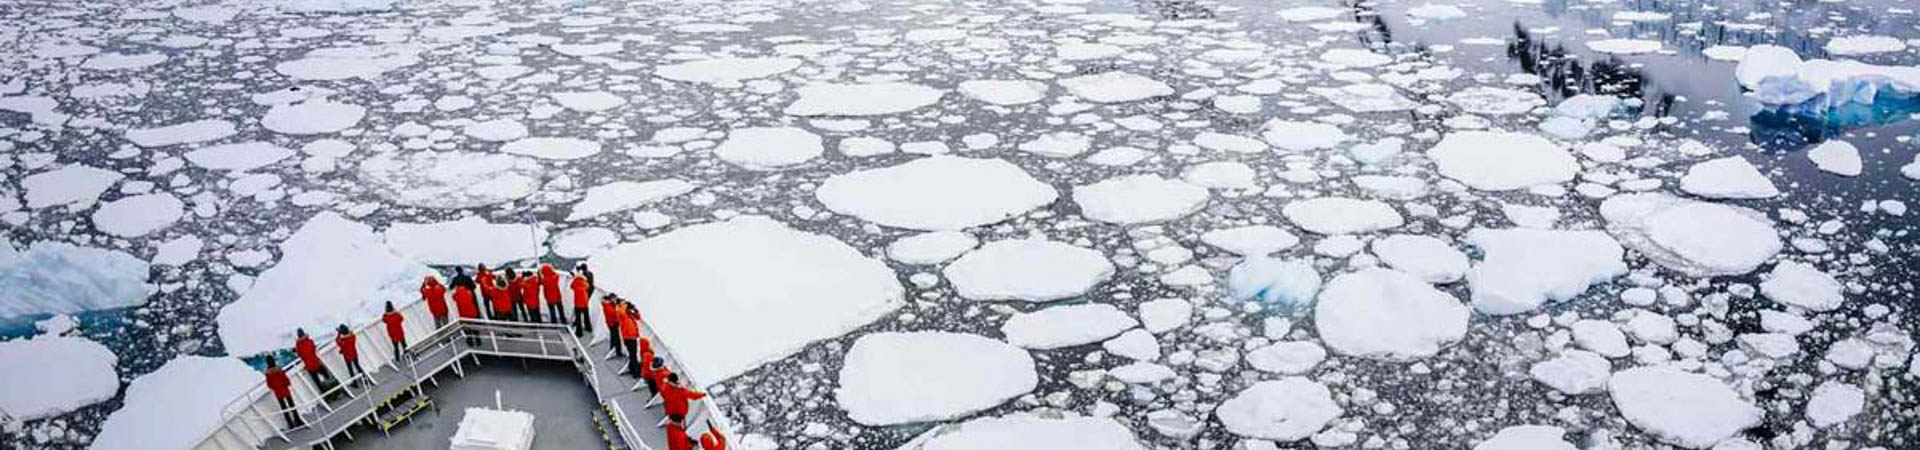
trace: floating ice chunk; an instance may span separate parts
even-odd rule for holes
[[[351,221],[331,212],[323,212],[310,219],[280,246],[281,260],[260,275],[239,299],[221,308],[216,318],[219,334],[230,355],[252,355],[289,347],[295,328],[304,328],[310,332],[329,329],[339,323],[366,323],[375,320],[384,301],[417,296],[418,281],[425,275],[433,273],[428,267],[402,256],[380,240],[371,227]]]
[[[824,153],[824,144],[821,137],[802,128],[792,127],[749,127],[730,130],[727,139],[713,150],[714,155],[724,161],[752,170],[773,170],[790,167],[808,162]]]
[[[121,251],[77,246],[63,242],[45,241],[36,242],[25,252],[16,251],[10,244],[0,240],[0,291],[7,292],[7,301],[0,303],[0,318],[36,314],[66,314],[97,310],[120,308],[143,304],[156,288],[148,283],[149,264]]]
[[[1140,325],[1137,321],[1112,305],[1095,303],[1051,307],[1028,313],[1019,313],[1009,318],[1000,328],[1009,343],[1023,348],[1036,349],[1053,349],[1099,342],[1113,337],[1128,329]]]
[[[958,84],[958,91],[970,98],[997,105],[1007,106],[1025,104],[1036,102],[1044,98],[1048,88],[1045,83],[1027,80],[970,80]]]
[[[180,220],[184,214],[184,203],[173,195],[165,193],[154,193],[127,197],[106,203],[93,213],[92,220],[96,230],[111,235],[130,238],[143,236],[170,226]]]
[[[294,150],[281,147],[270,142],[254,141],[205,147],[184,154],[187,161],[199,167],[211,170],[244,171],[264,167],[282,160],[295,154]]]
[[[1573,395],[1596,393],[1604,389],[1612,371],[1612,365],[1606,358],[1596,353],[1574,349],[1566,349],[1559,356],[1535,364],[1528,370],[1531,378],[1564,394]]]
[[[1148,331],[1136,328],[1127,331],[1114,338],[1102,343],[1102,348],[1110,354],[1140,361],[1150,361],[1158,359],[1161,354],[1161,347],[1159,341]]]
[[[1243,437],[1281,441],[1294,441],[1304,439],[1318,432],[1345,411],[1333,400],[1330,390],[1324,384],[1302,377],[1293,376],[1275,380],[1261,381],[1221,403],[1213,412],[1229,432]]]
[[[496,266],[509,262],[536,258],[543,254],[547,233],[543,228],[528,224],[504,223],[491,223],[479,217],[471,216],[459,220],[428,223],[395,223],[383,233],[384,242],[396,252],[424,264],[456,266],[480,263]]]
[[[1906,42],[1898,38],[1886,36],[1843,36],[1834,38],[1825,44],[1825,49],[1829,54],[1846,56],[1903,51],[1907,48]]]
[[[1126,225],[1167,221],[1181,218],[1205,207],[1210,196],[1205,188],[1153,175],[1136,174],[1114,177],[1090,185],[1074,187],[1073,200],[1087,218],[1103,222]]]
[[[176,357],[153,372],[134,379],[127,387],[120,409],[107,416],[89,448],[93,450],[145,450],[165,448],[190,448],[225,422],[225,409],[231,402],[259,385],[262,376],[238,358],[188,356]]]
[[[1086,61],[1115,58],[1126,53],[1126,49],[1120,46],[1098,43],[1073,42],[1060,44],[1055,47],[1055,52],[1062,61]]]
[[[1310,87],[1309,91],[1347,110],[1360,113],[1402,111],[1410,110],[1421,105],[1398,93],[1394,87],[1385,84],[1367,83],[1359,83],[1336,88],[1320,87]]]
[[[563,107],[577,112],[596,112],[610,110],[625,105],[627,100],[617,95],[604,91],[582,91],[578,92],[558,92],[550,94],[550,98]]]
[[[1584,293],[1590,286],[1625,274],[1624,248],[1604,232],[1589,230],[1574,231],[1517,228],[1513,229],[1476,229],[1468,233],[1466,242],[1480,249],[1485,257],[1466,274],[1474,308],[1488,314],[1509,315],[1533,311],[1548,301],[1566,301]]]
[[[1732,156],[1703,162],[1693,165],[1681,179],[1681,189],[1688,193],[1709,198],[1752,199],[1777,197],[1781,193],[1768,177],[1762,173],[1744,158],[1740,156]]]
[[[1319,345],[1312,342],[1300,341],[1283,341],[1249,351],[1246,356],[1247,362],[1256,369],[1265,372],[1293,375],[1305,374],[1310,371],[1326,358],[1326,350]]]
[[[1533,425],[1522,425],[1503,428],[1492,437],[1475,445],[1472,450],[1577,450],[1577,446],[1565,441],[1565,429],[1553,426]]]
[[[1442,347],[1464,337],[1470,310],[1452,296],[1419,279],[1395,270],[1373,267],[1337,276],[1320,292],[1314,313],[1314,320],[1324,343],[1341,354],[1375,359],[1400,360],[1423,358],[1437,354]]]
[[[1624,333],[1613,323],[1601,320],[1585,319],[1574,322],[1569,326],[1574,342],[1580,346],[1603,356],[1616,358],[1628,356],[1632,351]]]
[[[1321,287],[1322,279],[1318,271],[1308,261],[1294,260],[1284,260],[1261,256],[1247,258],[1230,269],[1227,284],[1233,299],[1254,299],[1283,308],[1291,308],[1310,304]]]
[[[1712,60],[1719,61],[1739,61],[1744,58],[1748,50],[1746,47],[1727,45],[1716,45],[1701,50],[1701,54]]]
[[[1466,17],[1467,13],[1459,7],[1448,4],[1442,4],[1425,3],[1408,9],[1406,14],[1411,18],[1431,20],[1448,20]]]
[[[1773,45],[1760,45],[1749,48],[1736,70],[1736,79],[1761,103],[1772,105],[1798,105],[1816,111],[1849,103],[1872,104],[1880,91],[1907,93],[1920,91],[1920,68],[1904,66],[1881,66],[1852,61],[1834,61],[1821,59],[1802,61],[1793,50]]]
[[[1072,94],[1088,101],[1099,103],[1118,103],[1135,101],[1158,97],[1173,95],[1174,91],[1168,84],[1149,78],[1122,71],[1112,71],[1063,79],[1059,81],[1060,85]]]
[[[1796,261],[1783,261],[1776,265],[1760,285],[1761,291],[1768,298],[1782,304],[1823,312],[1836,309],[1844,303],[1844,286],[1832,276],[1809,264]]]
[[[870,427],[951,419],[991,408],[1017,396],[1031,392],[1037,386],[1038,377],[1032,357],[1024,350],[979,335],[939,332],[881,333],[862,335],[849,349],[839,372],[835,400],[853,421]]]
[[[195,259],[206,243],[200,238],[192,235],[184,235],[165,242],[158,245],[154,257],[150,260],[151,264],[160,265],[183,265]]]
[[[29,422],[59,415],[112,398],[118,390],[119,380],[115,370],[117,357],[104,346],[84,338],[43,335],[36,338],[0,341],[0,366],[9,368],[0,372],[0,411],[5,411],[12,420]]]
[[[966,233],[955,231],[936,231],[905,237],[895,241],[887,247],[887,255],[893,260],[912,265],[927,265],[938,264],[957,257],[977,247],[980,243],[977,239]]]
[[[1506,115],[1522,114],[1545,105],[1546,101],[1537,94],[1526,91],[1480,86],[1465,89],[1447,96],[1446,100],[1458,107],[1463,111],[1471,114]]]
[[[801,116],[862,116],[885,115],[910,111],[934,104],[944,96],[944,91],[920,85],[900,82],[885,82],[868,84],[838,84],[826,83],[806,85],[798,89],[799,98],[784,109],[785,114]]]
[[[1031,302],[1043,302],[1080,295],[1112,274],[1115,268],[1100,252],[1063,243],[1037,239],[994,241],[963,255],[942,271],[962,297],[974,300],[1017,300]]]
[[[1530,134],[1498,132],[1466,131],[1449,134],[1426,153],[1434,159],[1441,174],[1480,190],[1513,190],[1537,185],[1559,183],[1571,180],[1581,170],[1577,160],[1563,148],[1549,140]]]
[[[1705,449],[1734,436],[1741,431],[1759,424],[1764,412],[1739,396],[1736,391],[1719,380],[1703,375],[1685,372],[1666,366],[1649,366],[1624,370],[1613,375],[1608,383],[1613,403],[1628,422],[1667,443],[1691,449]]]
[[[396,203],[409,206],[446,209],[461,209],[503,203],[527,197],[539,187],[545,171],[532,159],[512,155],[463,152],[417,152],[404,154],[384,153],[370,158],[359,165],[361,177],[380,196]]]
[[[1829,380],[1815,388],[1805,407],[1807,419],[1819,428],[1829,428],[1846,422],[1864,410],[1865,394],[1862,389],[1841,381]]]
[[[700,60],[696,62],[672,63],[660,66],[652,74],[673,81],[685,81],[685,83],[708,83],[708,85],[728,85],[751,79],[762,79],[790,71],[801,66],[801,61],[794,58],[714,58],[714,60]]]
[[[1920,154],[1916,154],[1913,161],[1901,167],[1900,172],[1903,176],[1911,180],[1920,180]]]
[[[1292,223],[1311,232],[1330,235],[1345,234],[1356,234],[1399,227],[1404,224],[1404,219],[1396,209],[1384,202],[1341,197],[1323,197],[1290,202],[1282,208],[1282,214]]]
[[[144,68],[160,64],[169,59],[165,53],[128,54],[116,53],[101,53],[87,59],[81,66],[86,69],[112,71],[138,69]]]
[[[1069,131],[1058,131],[1040,135],[1033,140],[1020,144],[1017,148],[1022,151],[1052,158],[1069,158],[1083,153],[1091,148],[1091,139],[1083,134]]]
[[[94,204],[102,193],[122,179],[124,175],[114,171],[75,164],[27,176],[21,180],[20,184],[25,190],[26,207],[36,209],[70,204],[85,207]]]
[[[1666,21],[1670,19],[1669,15],[1665,13],[1650,11],[1617,11],[1612,17],[1613,22],[1657,22]]]
[[[624,50],[626,44],[621,41],[610,41],[606,42],[572,44],[554,44],[549,47],[555,52],[563,55],[576,57],[597,56],[617,53]]]
[[[1858,176],[1862,173],[1862,162],[1858,149],[1851,144],[1844,141],[1830,140],[1819,145],[1806,152],[1806,156],[1822,171],[1849,177]]]
[[[1349,68],[1365,68],[1383,65],[1393,62],[1394,57],[1363,49],[1339,48],[1325,51],[1318,57],[1321,61],[1335,66]]]
[[[1302,6],[1283,9],[1276,13],[1280,18],[1288,22],[1308,22],[1329,20],[1353,13],[1354,9],[1346,8],[1338,8],[1322,6]]]
[[[526,137],[529,131],[525,125],[515,120],[502,118],[488,121],[471,123],[463,127],[463,133],[476,139],[487,142],[504,142],[516,140]]]
[[[1607,222],[1607,229],[1620,243],[1641,253],[1663,266],[1695,277],[1745,274],[1753,270],[1779,252],[1783,244],[1766,215],[1749,209],[1712,203],[1685,200],[1662,194],[1628,194],[1612,196],[1602,203],[1600,212]]]
[[[1464,277],[1468,269],[1468,260],[1466,255],[1444,241],[1429,236],[1396,234],[1372,241],[1370,245],[1372,253],[1388,266],[1431,283],[1451,283]]]
[[[397,0],[286,0],[276,3],[282,11],[302,13],[361,13],[394,10],[397,6]]]
[[[1268,144],[1259,140],[1241,136],[1212,132],[1202,132],[1195,136],[1193,143],[1201,148],[1238,153],[1262,153],[1268,150]]]
[[[1202,242],[1242,256],[1254,257],[1263,256],[1298,245],[1299,240],[1296,236],[1280,228],[1269,225],[1255,225],[1234,228],[1215,230],[1204,233],[1201,237]]]
[[[1086,163],[1103,166],[1128,166],[1139,162],[1153,156],[1148,151],[1133,147],[1114,147],[1099,151],[1085,158]],[[1920,173],[1920,164],[1915,164],[1916,173]]]
[[[627,181],[619,181],[605,184],[588,189],[583,199],[574,205],[566,220],[571,221],[585,220],[608,213],[628,210],[657,202],[693,191],[696,186],[689,182],[677,179],[665,179],[641,182]]]
[[[263,127],[278,133],[294,135],[309,135],[339,132],[357,125],[366,116],[366,107],[322,99],[316,99],[297,103],[275,105],[262,118],[260,122]]]
[[[1600,53],[1613,54],[1637,54],[1657,52],[1662,49],[1661,41],[1635,39],[1616,38],[1590,41],[1584,43],[1589,50]]]
[[[1058,198],[1058,193],[1050,186],[1037,180],[1014,164],[1000,159],[978,159],[947,156],[933,156],[889,167],[857,171],[830,177],[815,190],[815,197],[830,210],[887,226],[924,230],[953,230],[1000,222],[1053,202]]]
[[[662,344],[673,348],[691,378],[703,385],[712,385],[749,371],[765,362],[792,355],[814,341],[840,336],[886,315],[903,305],[904,288],[888,266],[829,236],[801,232],[762,216],[741,216],[722,222],[688,226],[642,241],[623,244],[593,256],[589,262],[599,275],[598,284],[610,292],[619,292],[645,311]],[[714,327],[705,319],[726,316],[729,327]],[[753,330],[755,339],[732,339],[741,330]],[[714,289],[718,286],[751,286],[755,289]]]
[[[201,120],[151,128],[128,130],[125,135],[128,140],[141,147],[158,147],[216,140],[238,134],[233,122],[219,119],[205,119]]]
[[[1268,122],[1263,126],[1262,137],[1267,143],[1282,149],[1296,151],[1333,148],[1348,140],[1348,135],[1335,125],[1313,122],[1286,121],[1277,119]]]
[[[620,235],[611,229],[596,227],[570,229],[554,235],[553,254],[563,258],[583,259],[610,248],[617,244],[620,240]]]
[[[597,142],[583,139],[565,137],[527,137],[508,142],[500,147],[501,152],[509,154],[528,156],[541,159],[562,160],[570,160],[584,158],[599,153],[603,147]]]
[[[1206,188],[1219,189],[1258,189],[1257,174],[1253,168],[1245,163],[1234,161],[1212,161],[1189,166],[1183,170],[1181,178],[1188,183]]]
[[[1112,419],[1092,417],[1049,417],[1023,415],[992,418],[983,418],[935,427],[904,445],[900,450],[1031,450],[1077,448],[1113,450],[1147,450],[1126,427]]]

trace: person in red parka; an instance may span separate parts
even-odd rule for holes
[[[620,326],[620,341],[628,357],[627,374],[631,376],[637,376],[641,375],[637,349],[637,341],[639,337],[639,328],[637,319],[638,313],[631,305],[623,302],[619,308],[621,321]]]
[[[395,360],[407,360],[407,341],[404,326],[404,316],[395,310],[391,301],[385,303],[385,312],[382,317],[386,331],[392,343]]]
[[[697,442],[690,437],[682,424],[676,423],[669,423],[666,427],[666,437],[668,450],[694,450]]]
[[[496,275],[483,264],[478,264],[475,274],[473,277],[474,281],[482,288],[479,293],[486,297],[480,300],[491,302],[493,300],[489,292],[485,291],[484,287],[493,285],[497,280]]]
[[[297,338],[294,349],[296,354],[304,366],[306,371],[318,389],[324,392],[335,379],[318,355],[317,347],[311,337],[302,329],[296,329]]]
[[[690,401],[705,399],[706,393],[683,386],[679,374],[667,374],[661,387],[664,410],[668,418],[674,422],[684,424],[690,409]]]
[[[572,304],[574,316],[571,321],[576,337],[583,337],[591,332],[590,326],[589,309],[591,290],[590,283],[576,272],[571,278],[569,285],[573,298]]]
[[[547,316],[553,324],[567,324],[563,309],[564,300],[561,285],[561,275],[548,263],[543,263],[539,268],[539,276],[540,290],[547,308]]]
[[[434,326],[436,330],[447,325],[448,321],[448,309],[445,296],[447,290],[434,275],[426,275],[423,281],[420,291],[423,300],[427,305],[434,322]]]
[[[460,317],[464,319],[476,319],[480,318],[479,309],[475,294],[471,289],[462,286],[460,287],[454,287],[452,295],[457,312]]]
[[[642,364],[640,377],[649,390],[650,395],[659,395],[659,377],[663,361],[655,356],[650,339],[643,337],[639,339],[639,349],[640,355],[638,359]]]
[[[364,370],[358,359],[357,336],[344,324],[339,324],[336,329],[336,345],[346,365],[350,381],[357,386],[364,375]]]
[[[541,299],[539,279],[533,271],[527,271],[522,273],[516,285],[519,289],[518,306],[520,313],[520,319],[525,322],[536,323],[541,323]]]
[[[515,292],[511,286],[502,286],[502,280],[494,280],[493,284],[489,284],[490,289],[486,294],[492,309],[490,319],[498,321],[512,321],[514,317],[514,308],[517,302],[512,293]],[[511,277],[512,273],[508,271],[507,275]]]
[[[608,341],[613,349],[612,356],[626,356],[619,337],[620,309],[612,294],[602,294],[601,303]]]
[[[724,435],[718,429],[713,427],[710,422],[708,426],[708,431],[700,436],[701,450],[725,450],[727,447],[727,441]]]
[[[288,428],[299,427],[302,423],[301,419],[292,396],[291,382],[284,370],[280,367],[275,357],[269,354],[266,358],[265,384],[275,398],[287,423]]]

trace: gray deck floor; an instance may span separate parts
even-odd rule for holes
[[[534,449],[603,449],[607,447],[593,418],[598,405],[592,391],[581,381],[579,372],[570,364],[564,362],[482,356],[479,367],[468,363],[465,378],[460,377],[451,371],[441,373],[439,388],[429,387],[426,392],[434,399],[439,411],[423,411],[385,436],[375,428],[360,425],[350,429],[356,440],[337,439],[337,448],[341,450],[406,450],[447,448],[467,407],[494,408],[496,390],[505,408],[533,413],[535,430]]]

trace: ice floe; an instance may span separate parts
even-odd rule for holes
[[[1318,432],[1343,413],[1342,408],[1333,400],[1331,392],[1324,384],[1302,377],[1294,376],[1274,380],[1260,381],[1218,405],[1213,414],[1233,434],[1253,438],[1280,441],[1295,441],[1304,439]]]
[[[137,237],[146,235],[170,226],[179,221],[185,213],[185,203],[173,195],[165,193],[156,193],[126,197],[102,204],[93,214],[91,218],[97,231],[121,237]]]
[[[375,193],[398,204],[425,208],[458,209],[504,203],[527,197],[539,188],[546,171],[532,159],[513,155],[464,152],[416,152],[399,154],[389,153],[375,156],[359,164],[360,177]]]
[[[121,251],[78,246],[56,241],[37,241],[23,252],[0,240],[0,290],[7,292],[8,301],[0,303],[0,317],[53,313],[65,314],[142,305],[158,287],[147,283],[149,275],[149,263]]]
[[[570,221],[586,220],[608,213],[629,210],[691,192],[697,187],[691,183],[677,178],[647,181],[617,181],[589,188],[582,200],[575,204],[565,220]]]
[[[1563,148],[1549,140],[1530,134],[1498,132],[1466,131],[1449,134],[1426,153],[1434,160],[1440,173],[1477,189],[1486,190],[1513,190],[1538,185],[1559,183],[1571,180],[1580,170],[1577,160]]]
[[[0,366],[9,368],[0,372],[0,411],[5,411],[10,420],[34,421],[58,415],[112,398],[117,393],[120,381],[114,369],[118,358],[103,345],[84,338],[43,335],[35,338],[0,341]]]
[[[1786,305],[1822,312],[1836,309],[1844,303],[1844,286],[1832,276],[1812,265],[1796,261],[1782,261],[1774,267],[1760,284],[1761,293],[1771,300]]]
[[[840,368],[835,400],[853,421],[870,427],[951,419],[987,409],[1034,390],[1038,382],[1034,361],[1025,350],[978,335],[938,332],[882,333],[866,334],[854,341]]]
[[[1048,88],[1045,83],[1026,80],[972,80],[961,82],[958,86],[958,91],[969,98],[997,105],[1008,106],[1026,104],[1039,101],[1044,98]]]
[[[1623,370],[1612,375],[1608,384],[1613,403],[1628,422],[1668,443],[1690,449],[1706,449],[1760,423],[1764,412],[1723,382],[1708,376],[1663,366],[1651,366]]]
[[[1370,243],[1371,252],[1388,266],[1431,283],[1449,283],[1460,280],[1467,272],[1469,263],[1466,255],[1444,241],[1430,236],[1397,234],[1377,239]]]
[[[185,154],[186,160],[196,166],[210,170],[241,171],[253,170],[271,165],[294,155],[295,151],[269,142],[255,141],[211,146],[194,150]]]
[[[1282,215],[1297,226],[1312,232],[1331,235],[1342,234],[1354,234],[1396,228],[1404,224],[1404,218],[1390,205],[1383,202],[1340,197],[1322,197],[1291,202],[1282,207]]]
[[[75,205],[83,208],[93,205],[102,193],[125,177],[117,172],[83,165],[75,164],[26,176],[20,180],[20,184],[25,190],[26,207],[37,209],[65,205]]]
[[[1204,208],[1210,195],[1205,188],[1175,180],[1170,180],[1154,175],[1128,175],[1108,179],[1089,185],[1074,187],[1073,200],[1084,216],[1097,221],[1118,224],[1134,224],[1166,221],[1180,218]]]
[[[159,147],[216,140],[238,134],[233,122],[220,119],[204,119],[159,127],[129,130],[124,134],[128,140],[142,147]]]
[[[1208,231],[1201,235],[1202,242],[1229,252],[1244,256],[1265,256],[1297,245],[1299,241],[1297,237],[1281,228],[1269,225],[1253,225]]]
[[[159,448],[191,448],[225,421],[226,408],[235,398],[260,385],[261,375],[239,359],[224,357],[210,357],[186,355],[172,359],[153,372],[136,378],[128,385],[120,408],[106,418],[89,448],[95,450],[145,450]]]
[[[785,113],[798,116],[870,116],[894,114],[910,111],[936,103],[945,95],[944,91],[921,85],[901,82],[884,82],[867,84],[841,84],[825,83],[805,85],[797,89],[799,98],[785,108]]]
[[[1740,207],[1681,199],[1663,194],[1614,195],[1601,204],[1600,212],[1607,222],[1607,230],[1623,245],[1644,254],[1665,267],[1693,276],[1737,275],[1750,272],[1778,253],[1784,246],[1772,223],[1764,214]]]
[[[509,223],[492,223],[479,217],[468,217],[457,220],[427,223],[394,223],[381,234],[385,243],[396,252],[419,262],[431,265],[455,266],[477,264],[496,266],[509,262],[536,258],[545,252],[544,246],[548,233],[542,228],[531,224]]]
[[[934,231],[900,238],[886,247],[888,257],[901,263],[917,265],[929,265],[938,264],[952,259],[975,248],[980,244],[979,240],[968,234],[956,231]]]
[[[774,170],[798,165],[811,161],[824,153],[824,145],[821,137],[803,128],[791,127],[748,127],[731,130],[726,139],[713,150],[714,155],[724,161],[752,170]]]
[[[654,73],[661,78],[684,82],[718,84],[738,83],[747,80],[767,77],[782,74],[799,67],[802,63],[799,59],[779,57],[768,57],[764,58],[719,58],[684,62],[661,66]]]
[[[1575,450],[1578,448],[1565,440],[1566,430],[1560,427],[1539,425],[1522,425],[1503,428],[1490,438],[1475,445],[1471,450]]]
[[[1706,161],[1692,165],[1680,180],[1682,190],[1688,193],[1709,198],[1746,199],[1771,198],[1779,195],[1780,191],[1766,175],[1762,173],[1742,156],[1731,156]]]
[[[944,269],[943,273],[962,297],[974,300],[1014,300],[1030,302],[1046,302],[1080,295],[1113,274],[1115,267],[1098,251],[1046,239],[1014,239],[990,242],[961,256]]]
[[[295,103],[275,105],[260,119],[261,125],[269,130],[282,134],[297,135],[308,135],[334,133],[356,126],[366,115],[367,109],[362,106],[346,103],[330,101],[324,98]]]
[[[924,230],[954,230],[999,222],[1052,203],[1058,198],[1058,193],[1050,186],[1037,180],[1014,164],[1000,159],[932,156],[889,167],[856,171],[830,177],[816,189],[814,196],[830,210],[887,226]]]
[[[1109,417],[1076,417],[1008,416],[995,418],[982,418],[960,423],[940,426],[926,432],[903,446],[900,450],[1036,450],[1070,448],[1083,448],[1113,450],[1147,450],[1127,428]]]
[[[1468,233],[1466,241],[1481,250],[1483,259],[1466,272],[1474,308],[1487,314],[1506,315],[1529,312],[1549,301],[1565,301],[1584,293],[1591,286],[1625,274],[1628,268],[1624,260],[1624,248],[1605,232],[1589,230],[1549,230],[1517,228],[1513,229],[1477,229]]]
[[[1313,316],[1323,342],[1338,353],[1353,356],[1393,360],[1422,358],[1437,354],[1443,346],[1461,339],[1466,332],[1469,309],[1452,296],[1413,276],[1394,270],[1375,267],[1336,276],[1319,294]]]
[[[1855,146],[1844,141],[1831,140],[1822,143],[1806,151],[1806,157],[1814,163],[1817,168],[1825,172],[1843,176],[1858,176],[1862,173],[1863,165],[1859,151]]]
[[[1152,98],[1172,95],[1175,91],[1169,85],[1154,79],[1122,71],[1113,71],[1062,79],[1058,83],[1070,93],[1085,100],[1097,103],[1117,103],[1137,101]]]
[[[567,137],[527,137],[504,143],[499,150],[504,153],[553,160],[570,160],[588,157],[599,153],[603,149],[600,143],[590,140]]]
[[[627,298],[643,310],[662,344],[671,347],[692,378],[705,385],[722,382],[771,360],[791,355],[813,341],[840,336],[900,308],[904,291],[894,272],[882,263],[831,237],[799,231],[763,216],[740,216],[726,221],[688,226],[638,242],[622,244],[593,256],[588,261],[598,274],[598,286]],[[755,339],[732,339],[737,330],[754,330]],[[711,327],[711,317],[727,317],[728,327]],[[748,289],[713,289],[717,286],[752,286]]]
[[[216,318],[219,337],[230,355],[251,355],[291,347],[296,327],[317,333],[342,323],[368,323],[378,318],[384,301],[417,296],[418,283],[422,277],[433,272],[426,266],[401,255],[382,241],[372,228],[329,212],[322,212],[310,218],[280,245],[280,260],[257,277],[250,288],[237,299],[221,308]]]

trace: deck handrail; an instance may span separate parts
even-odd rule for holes
[[[285,411],[276,404],[270,414],[265,414],[257,407],[259,402],[271,395],[262,379],[244,393],[223,405],[221,425],[204,432],[192,449],[219,448],[206,446],[224,433],[233,433],[250,448],[258,448],[268,440],[276,437],[291,442],[286,433],[309,427],[336,411],[326,401],[326,397],[344,389],[350,379],[336,376],[338,384],[331,389],[321,390],[308,378],[295,375],[305,372],[304,362],[295,357],[290,363],[281,366],[289,375],[297,391],[303,387],[314,393],[304,401],[296,400],[292,409],[298,411],[314,411],[316,406],[328,410],[325,414],[307,418],[300,427],[287,427],[274,417]],[[423,354],[441,349],[435,344],[459,337],[467,325],[563,329],[568,338],[562,342],[583,355],[590,375],[596,367],[593,355],[585,355],[588,345],[572,334],[570,324],[514,322],[460,318],[450,310],[448,326],[432,328],[432,318],[426,311],[425,300],[416,300],[395,308],[406,318],[403,325],[409,332],[409,354]],[[351,329],[360,340],[372,338],[375,345],[362,347],[359,354],[362,365],[376,367],[370,372],[376,372],[381,365],[394,363],[396,355],[392,355],[385,332],[384,323],[377,320]],[[732,425],[721,413],[714,396],[710,396],[696,406],[709,425],[727,436],[734,436]],[[653,332],[652,327],[641,321],[642,332],[656,340],[656,351],[685,378],[689,385],[699,386]],[[317,352],[322,360],[336,359],[343,360],[333,339],[316,338]],[[622,437],[639,448],[651,449],[631,432],[631,422],[621,421]],[[423,374],[414,372],[410,377],[415,385],[438,373],[436,368]],[[270,429],[271,436],[261,436],[259,431],[246,424],[246,419],[263,424]],[[589,375],[589,385],[599,397],[607,387],[601,386],[595,377]],[[456,361],[470,355],[474,350],[464,350],[449,361]],[[424,327],[426,332],[420,340],[413,339],[415,329]],[[339,403],[344,405],[360,398],[356,397]]]

